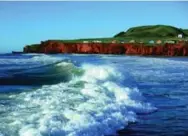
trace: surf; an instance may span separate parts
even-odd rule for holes
[[[89,63],[83,63],[78,66],[75,65],[69,61],[70,62],[64,62],[54,63],[46,66],[51,67],[57,66],[60,71],[65,73],[69,73],[70,79],[67,81],[49,85],[43,85],[37,89],[27,92],[23,92],[9,95],[8,98],[11,99],[11,104],[7,107],[1,105],[0,114],[1,112],[0,122],[4,122],[0,128],[0,132],[6,135],[9,131],[9,135],[32,136],[42,136],[49,135],[56,136],[58,135],[75,136],[83,135],[88,136],[95,136],[115,134],[117,130],[124,128],[131,122],[136,122],[138,113],[149,114],[157,109],[149,103],[145,102],[143,97],[137,87],[129,87],[122,83],[126,81],[126,75],[121,73],[117,68],[112,65],[96,65]],[[11,110],[14,112],[7,112]]]
[[[46,63],[46,64],[41,62],[45,57],[45,60],[49,58],[45,56],[36,56],[30,59],[32,59],[31,64],[30,64],[30,60],[29,62],[27,58],[22,62],[26,64],[23,65],[14,65],[14,67],[9,69],[6,69],[6,67],[1,69],[3,73],[0,77],[0,85],[39,85],[52,84],[69,81],[71,78],[72,71],[76,71],[76,69],[73,64],[69,62],[71,60],[63,59],[59,59],[53,60],[51,57],[50,60],[51,62]],[[35,65],[31,65],[34,62],[36,61],[36,58],[38,62],[36,66]],[[10,62],[8,63],[13,63],[9,60]],[[13,62],[16,62],[17,63],[14,59]]]

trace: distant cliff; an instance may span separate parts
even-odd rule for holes
[[[80,39],[70,40],[50,40],[44,41],[39,44],[28,45],[24,47],[24,52],[27,53],[73,53],[84,54],[88,53],[89,54],[116,54],[139,55],[150,55],[173,56],[188,56],[188,29],[182,29],[167,25],[150,25],[146,26],[141,26],[133,27],[127,30],[128,31],[123,31],[117,34],[114,37],[106,38]]]
[[[174,44],[168,44],[168,43],[161,45],[157,45],[147,46],[143,44],[129,43],[81,43],[64,43],[56,41],[50,40],[42,42],[40,44],[33,46],[25,46],[24,48],[24,52],[27,53],[45,53],[49,54],[56,53],[69,53],[88,54],[118,54],[137,55],[151,55],[170,56],[188,56],[188,43],[186,42],[181,42]]]

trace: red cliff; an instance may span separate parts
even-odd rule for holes
[[[171,44],[157,45],[147,46],[143,44],[138,44],[124,43],[126,44],[118,43],[64,43],[56,41],[49,40],[44,42],[43,42],[33,49],[32,46],[27,46],[24,48],[24,52],[27,53],[66,53],[91,54],[118,54],[137,55],[152,55],[171,56],[188,56],[188,43],[184,42],[179,43],[175,44]]]

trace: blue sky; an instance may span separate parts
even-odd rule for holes
[[[0,2],[0,52],[9,52],[13,50],[21,50],[27,44],[40,43],[40,41],[50,39],[70,39],[81,38],[104,37],[110,37],[121,31],[126,30],[131,27],[141,25],[148,25],[159,24],[172,25],[177,27],[186,28],[188,29],[188,2],[165,2],[161,1],[155,2],[110,2],[65,2]]]

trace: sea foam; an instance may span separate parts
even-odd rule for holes
[[[125,127],[130,122],[136,122],[136,113],[147,113],[152,112],[157,109],[150,104],[143,101],[143,96],[136,87],[134,88],[127,87],[120,83],[126,77],[114,67],[107,65],[94,65],[86,63],[79,67],[83,72],[82,74],[72,73],[72,79],[67,82],[50,85],[44,85],[39,89],[28,92],[23,92],[19,94],[12,94],[9,98],[15,101],[16,105],[14,105],[9,109],[15,111],[8,113],[5,117],[6,121],[1,120],[3,126],[9,129],[1,134],[5,134],[9,131],[9,135],[32,136],[64,136],[62,135],[71,136],[99,136],[116,133],[116,131]],[[71,62],[67,62],[60,65],[66,66],[70,63],[70,65],[74,65]]]

